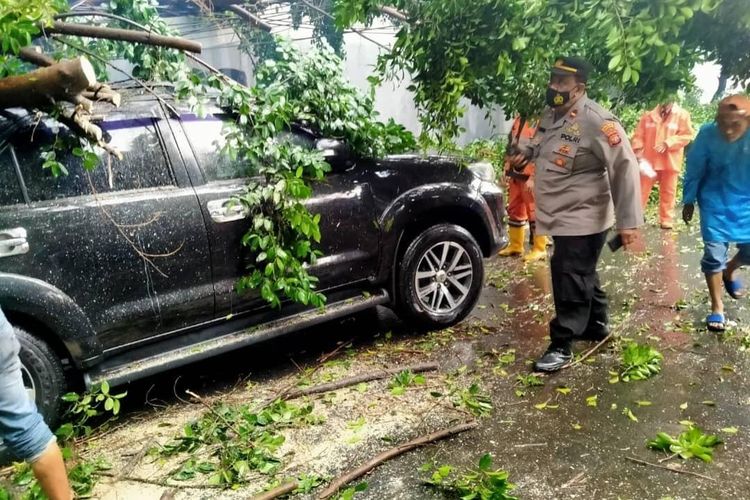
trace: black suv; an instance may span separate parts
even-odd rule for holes
[[[125,159],[109,163],[104,156],[99,167],[87,175],[73,151],[57,159],[69,167],[69,175],[54,177],[43,166],[42,152],[67,128],[52,120],[40,122],[18,110],[0,112],[0,306],[21,340],[25,382],[47,420],[55,420],[61,395],[71,384],[123,383],[378,305],[391,305],[405,318],[426,327],[443,327],[461,320],[471,311],[482,289],[483,261],[506,243],[502,225],[505,204],[490,165],[478,164],[461,170],[455,161],[444,157],[394,156],[381,159],[349,158],[343,144],[295,128],[286,133],[296,142],[323,149],[334,170],[316,185],[307,205],[312,212],[321,214],[322,256],[311,270],[329,301],[323,310],[288,303],[274,310],[254,291],[238,294],[234,285],[246,269],[247,258],[240,243],[249,222],[237,205],[226,202],[245,185],[242,166],[216,153],[222,139],[222,121],[230,118],[217,109],[205,120],[184,112],[177,120],[154,97],[131,89],[123,91],[124,107],[108,111],[100,126]]]

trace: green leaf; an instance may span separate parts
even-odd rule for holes
[[[480,470],[486,471],[490,469],[492,465],[492,456],[488,453],[484,455],[480,458],[479,465]]]
[[[621,59],[621,54],[617,54],[611,58],[609,63],[608,68],[610,71],[614,70],[619,66]]]

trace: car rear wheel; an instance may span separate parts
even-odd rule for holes
[[[20,343],[20,351],[19,356],[21,363],[21,369],[23,381],[30,399],[34,400],[38,410],[42,415],[49,426],[53,428],[58,423],[62,402],[61,397],[66,391],[67,385],[61,362],[58,355],[48,344],[20,328],[14,326],[14,331]]]
[[[483,261],[480,247],[472,235],[465,228],[452,224],[440,224],[431,227],[419,234],[409,245],[399,265],[398,288],[399,310],[406,319],[423,327],[430,328],[440,328],[449,326],[462,320],[470,313],[477,301],[481,292],[484,275]]]

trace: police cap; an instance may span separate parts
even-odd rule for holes
[[[581,81],[586,82],[593,68],[591,64],[586,59],[579,57],[558,57],[551,69],[552,74],[566,76],[577,76]]]

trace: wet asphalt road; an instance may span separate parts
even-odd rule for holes
[[[702,324],[708,309],[705,287],[698,265],[701,249],[695,229],[666,232],[651,227],[646,231],[647,251],[639,256],[605,253],[600,268],[610,302],[613,324],[619,336],[655,346],[664,356],[663,372],[648,381],[611,384],[612,373],[619,368],[618,341],[597,351],[586,362],[545,379],[545,386],[527,389],[524,397],[518,398],[516,376],[529,373],[529,362],[544,351],[551,308],[548,264],[525,266],[517,259],[488,261],[487,284],[475,313],[456,330],[480,330],[482,334],[457,335],[445,346],[413,359],[439,361],[443,372],[466,366],[480,378],[495,407],[491,416],[482,418],[478,429],[389,461],[368,476],[368,489],[356,499],[404,499],[443,498],[423,485],[424,474],[418,470],[427,461],[468,469],[485,453],[492,453],[495,466],[508,471],[517,496],[524,498],[750,498],[750,350],[742,351],[742,338],[750,334],[747,301],[727,301],[728,318],[737,323],[722,337],[706,332]],[[200,393],[218,393],[248,379],[258,382],[293,373],[343,342],[352,341],[354,348],[364,350],[381,341],[385,332],[393,331],[393,341],[417,345],[422,337],[407,331],[387,309],[380,310],[318,327],[259,346],[142,381],[129,387],[129,407],[137,413],[175,400],[174,391],[186,386]],[[707,479],[634,463],[628,457],[655,463],[666,456],[646,448],[645,443],[661,431],[678,434],[687,420],[724,439],[711,464],[676,458],[664,463],[711,478]],[[496,353],[514,349],[517,360],[505,368],[507,375],[500,376],[492,369]],[[587,397],[597,396],[597,407],[587,405]],[[721,429],[738,428],[737,434],[722,433]],[[580,352],[592,346],[581,342],[576,348]],[[630,409],[637,422],[623,413]],[[547,401],[547,408],[534,407]]]

